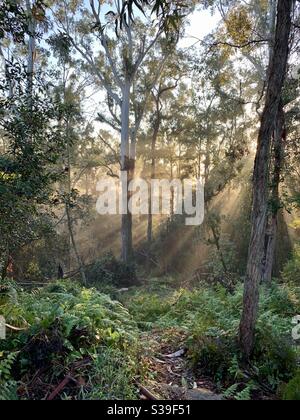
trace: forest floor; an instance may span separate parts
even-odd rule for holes
[[[217,385],[213,382],[211,378],[200,375],[193,369],[189,368],[188,358],[187,354],[188,350],[185,346],[185,342],[186,336],[181,334],[175,328],[165,331],[156,328],[150,332],[142,333],[141,338],[144,350],[142,358],[142,363],[146,370],[146,382],[139,385],[141,399],[150,400],[218,400],[229,399],[219,393]],[[263,392],[260,391],[253,394],[257,400],[275,400],[279,399],[273,393]]]
[[[277,339],[273,341],[269,337],[284,337],[290,326],[290,318],[284,314],[288,311],[295,311],[291,307],[299,301],[292,291],[275,287],[271,294],[267,291],[262,292],[261,309],[261,317],[264,321],[259,324],[263,330],[260,344],[262,351],[249,367],[239,362],[239,355],[236,349],[235,333],[239,320],[242,297],[242,286],[238,287],[234,296],[229,295],[222,289],[203,288],[190,290],[169,288],[153,284],[148,288],[138,288],[121,297],[121,301],[135,320],[139,328],[139,340],[141,344],[141,364],[144,373],[140,378],[140,389],[142,398],[163,400],[205,400],[234,399],[275,400],[279,398],[273,384],[275,380],[281,385],[283,375],[289,377],[289,369],[293,370],[294,357],[291,351],[284,346],[285,341],[277,343]],[[268,314],[268,327],[269,335],[265,333],[264,325],[266,321],[263,314]],[[269,325],[269,317],[273,318]]]
[[[223,398],[216,393],[216,388],[212,381],[207,378],[196,378],[194,372],[188,368],[186,357],[187,353],[187,349],[184,344],[185,337],[175,329],[171,329],[167,331],[163,331],[159,329],[142,334],[142,341],[145,345],[145,353],[143,357],[143,363],[146,367],[147,371],[147,380],[146,384],[140,386],[142,398],[149,399],[180,400],[219,400]]]
[[[32,291],[25,291],[12,284],[8,284],[0,301],[0,306],[9,325],[16,327],[17,331],[10,331],[0,350],[0,399],[26,399],[43,400],[47,399],[120,400],[140,399],[155,400],[217,400],[224,399],[247,400],[272,400],[280,398],[285,389],[295,389],[293,380],[298,381],[299,352],[288,342],[292,313],[299,313],[300,290],[291,286],[273,286],[272,293],[268,290],[262,290],[260,307],[258,351],[254,356],[251,365],[246,366],[240,361],[235,339],[242,299],[242,284],[233,296],[220,289],[204,288],[190,290],[172,289],[157,282],[146,288],[136,288],[121,295],[118,290],[110,296],[94,289],[81,288],[80,284],[60,281]]]

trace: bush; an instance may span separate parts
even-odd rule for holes
[[[117,259],[111,254],[108,254],[91,266],[87,268],[86,273],[87,278],[89,285],[92,285],[98,288],[102,289],[108,286],[123,287],[127,287],[132,286],[137,284],[137,280],[135,268],[133,265],[129,265],[125,264]]]
[[[290,282],[299,286],[300,286],[300,245],[299,245],[295,247],[295,248],[292,259],[286,263],[286,264],[283,270],[282,276],[285,281],[289,283]]]
[[[171,303],[170,299],[162,300],[161,296],[155,293],[144,292],[140,291],[134,293],[134,295],[126,298],[126,304],[130,312],[134,317],[142,329],[146,329],[151,328],[153,323],[159,323],[163,316],[167,314],[170,310]]]
[[[2,344],[2,351],[0,359],[0,375],[3,371],[6,376],[0,376],[0,386],[5,384],[12,393],[14,384],[30,383],[30,387],[19,387],[18,392],[20,399],[43,399],[68,375],[80,379],[76,387],[76,381],[67,387],[59,398],[82,399],[91,393],[91,389],[95,390],[94,397],[107,399],[113,396],[113,387],[117,380],[121,381],[115,391],[115,398],[132,398],[135,393],[134,379],[138,372],[138,332],[136,324],[127,311],[119,302],[114,302],[109,297],[98,292],[94,289],[85,289],[73,283],[59,282],[31,293],[19,292],[17,301],[10,298],[1,306],[1,312],[9,324],[28,329],[18,334],[12,332]],[[103,366],[104,360],[109,364],[110,369],[104,370],[99,382],[99,366]],[[45,386],[35,382],[37,371],[41,372],[39,379]],[[11,353],[17,355],[13,361],[9,358]]]
[[[300,288],[295,286],[291,284],[283,284],[279,285],[274,282],[273,283],[271,288],[262,288],[261,295],[261,300],[260,309],[262,313],[270,311],[273,313],[278,315],[282,318],[294,317],[296,314],[300,313]]]
[[[273,319],[274,324],[272,328],[263,328],[259,327],[256,338],[256,345],[254,354],[252,360],[253,365],[257,373],[257,377],[271,389],[275,392],[277,392],[282,383],[289,381],[294,375],[297,368],[297,354],[295,350],[292,346],[287,332],[283,335],[279,334],[280,328],[277,328],[276,322],[276,318]]]
[[[198,337],[194,336],[189,345],[189,351],[194,366],[206,375],[214,379],[217,384],[232,382],[231,374],[233,374],[236,380],[236,374],[238,370],[238,365],[235,371],[231,370],[233,360],[238,352],[237,345],[234,345],[234,340],[230,337],[210,337],[206,335]]]
[[[283,400],[296,400],[300,401],[300,371],[298,371],[294,378],[289,382],[285,388],[283,396]]]
[[[187,335],[186,344],[190,360],[195,370],[202,376],[210,376],[223,389],[238,383],[238,396],[244,395],[243,390],[255,389],[255,384],[250,386],[249,381],[254,380],[259,387],[261,382],[275,393],[282,383],[288,382],[294,375],[297,368],[297,355],[291,341],[291,318],[300,311],[300,292],[298,287],[274,284],[271,289],[261,288],[260,310],[257,328],[255,352],[248,373],[243,364],[237,341],[243,298],[243,285],[238,286],[234,294],[230,295],[221,287],[214,289],[208,287],[189,291],[185,290],[174,291],[170,289],[161,293],[145,292],[138,291],[129,298],[126,304],[137,320],[142,320],[144,326],[158,328],[164,331],[170,328],[181,329]],[[240,391],[241,383],[245,387]]]
[[[291,315],[297,313],[299,306],[299,300],[293,300],[290,296],[296,297],[291,289],[290,295],[285,287],[274,286],[272,290],[261,289],[260,313],[257,326],[255,352],[251,361],[251,377],[263,383],[275,392],[282,383],[290,380],[293,376],[297,367],[297,354],[291,343],[290,337],[291,331]],[[241,308],[241,290],[238,290],[234,296],[227,295],[221,304],[219,311],[211,311],[212,317],[205,330],[201,327],[195,326],[190,341],[190,350],[196,367],[201,369],[202,373],[211,375],[216,381],[225,383],[232,384],[239,378],[243,381],[249,376],[243,374],[244,369],[242,361],[242,356],[237,345],[238,328],[240,316],[236,311],[234,307]],[[204,308],[209,314],[209,308]],[[215,300],[218,302],[218,295]],[[212,315],[216,312],[216,316]]]

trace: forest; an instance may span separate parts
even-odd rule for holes
[[[0,0],[0,401],[45,400],[151,401],[258,400],[300,400],[300,0]],[[170,404],[164,414],[175,414]]]

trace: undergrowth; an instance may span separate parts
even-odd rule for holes
[[[0,400],[29,399],[70,399],[74,400],[113,399],[125,400],[137,398],[136,382],[140,375],[145,375],[143,364],[142,337],[159,334],[164,342],[171,344],[177,350],[176,346],[186,346],[189,367],[193,369],[196,378],[210,377],[216,385],[216,390],[229,399],[244,400],[270,395],[288,399],[297,399],[299,395],[298,353],[291,336],[292,318],[300,312],[300,290],[296,286],[275,284],[269,289],[261,287],[260,311],[257,326],[255,351],[249,365],[243,363],[237,340],[243,297],[243,288],[240,284],[233,295],[226,293],[225,289],[207,287],[191,290],[172,288],[172,279],[153,279],[148,287],[134,288],[120,296],[122,304],[94,289],[87,289],[70,282],[59,282],[31,292],[25,292],[9,281],[0,289],[0,309],[7,322],[23,331],[8,330],[7,340],[1,341],[0,358]]]
[[[142,329],[147,330],[160,328],[163,333],[173,328],[183,331],[182,335],[186,335],[186,343],[190,363],[198,376],[208,376],[212,378],[220,391],[235,399],[247,399],[256,395],[261,392],[275,395],[280,389],[294,377],[297,367],[298,354],[291,337],[292,319],[295,315],[300,313],[300,289],[295,286],[291,286],[274,284],[271,289],[261,288],[260,311],[257,327],[255,351],[250,365],[245,366],[241,356],[237,340],[241,313],[242,309],[243,289],[242,285],[238,286],[234,294],[230,295],[222,288],[213,289],[208,287],[194,290],[181,290],[145,291],[137,290],[128,296],[126,305],[135,318]]]
[[[22,291],[8,292],[1,302],[1,313],[5,318],[7,323],[25,330],[20,332],[8,331],[7,340],[1,342],[0,365],[0,399],[9,399],[12,395],[21,399],[88,399],[92,397],[96,399],[131,399],[136,397],[135,378],[138,373],[138,330],[135,322],[124,307],[118,302],[112,301],[109,296],[100,293],[93,289],[85,289],[73,283],[60,282],[30,293]],[[55,389],[67,377],[72,378],[56,396]]]

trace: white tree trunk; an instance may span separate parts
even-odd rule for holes
[[[134,169],[134,161],[130,155],[130,98],[131,84],[129,80],[126,80],[123,89],[122,96],[121,119],[121,169],[127,176],[127,182],[122,182],[122,226],[121,230],[122,242],[122,249],[121,254],[123,262],[128,263],[132,262],[133,254],[132,227],[132,215],[129,211],[128,205],[130,197],[128,190],[128,185],[133,177]]]

